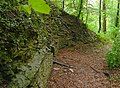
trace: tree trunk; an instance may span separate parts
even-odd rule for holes
[[[120,10],[120,0],[118,0],[117,11],[115,24],[115,27],[118,27],[119,26],[119,22]]]
[[[63,0],[62,3],[62,11],[64,11],[65,0]]]
[[[106,0],[103,0],[103,31],[105,34],[106,30]]]
[[[77,17],[80,18],[81,13],[83,6],[83,0],[78,0],[80,1],[79,12]]]
[[[100,0],[99,3],[99,28],[98,33],[100,33],[101,29],[101,8],[102,0]]]
[[[88,7],[88,0],[86,0],[86,25],[87,23],[89,14]]]

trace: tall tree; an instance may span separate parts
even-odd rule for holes
[[[88,0],[86,0],[86,25],[87,23],[89,14],[88,7]]]
[[[101,10],[102,0],[100,0],[99,3],[99,28],[98,33],[100,33],[101,29]]]
[[[106,30],[106,0],[103,0],[103,31],[105,34]]]
[[[119,21],[120,17],[119,19],[120,13],[120,0],[118,0],[117,11],[116,17],[115,26],[118,27],[119,23]]]
[[[66,0],[62,0],[62,11],[64,11],[65,1]]]
[[[78,16],[76,17],[80,18],[81,13],[83,6],[83,0],[79,0],[80,3],[79,8]]]

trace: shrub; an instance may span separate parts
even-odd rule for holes
[[[107,58],[107,62],[109,67],[111,68],[120,67],[120,34],[118,34],[114,41],[112,49],[109,53],[108,51]]]

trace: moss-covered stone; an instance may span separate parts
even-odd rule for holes
[[[30,86],[34,88],[39,88],[39,87],[35,87],[37,83],[37,86],[39,85],[40,87],[41,88],[45,88],[48,77],[49,77],[50,71],[52,64],[52,58],[53,58],[52,54],[48,52],[48,53],[46,52],[45,54],[45,51],[41,51],[41,52],[38,53],[38,52],[35,53],[33,59],[29,61],[27,62],[29,63],[21,64],[21,66],[19,68],[20,72],[17,74],[15,76],[9,84],[8,88],[26,88]]]
[[[10,81],[8,81],[8,88],[46,88],[47,80],[50,74],[52,65],[53,55],[50,49],[50,47],[54,47],[55,51],[55,53],[57,53],[59,49],[73,45],[78,42],[80,41],[84,43],[91,42],[97,40],[94,33],[87,29],[86,25],[81,21],[74,16],[67,14],[67,13],[60,10],[52,4],[50,2],[51,12],[49,15],[38,14],[33,11],[30,17],[25,12],[21,12],[16,8],[16,4],[15,6],[8,5],[7,0],[6,1],[6,8],[8,9],[4,9],[4,4],[1,11],[0,9],[1,14],[0,15],[2,17],[0,21],[1,25],[0,28],[2,31],[2,35],[3,35],[1,47],[4,50],[0,52],[1,56],[5,53],[6,53],[2,59],[4,61],[6,60],[8,62],[4,62],[4,67],[2,67],[4,68],[0,67],[0,71],[3,71],[3,73],[0,72],[0,74],[2,74],[1,78],[5,79],[5,77],[9,77],[10,76],[12,72],[12,75],[10,79]],[[8,24],[6,27],[6,19]],[[6,67],[10,67],[11,68],[7,68],[7,72],[6,71]],[[8,74],[7,73],[9,71],[13,71]],[[2,66],[3,64],[0,63],[0,66]],[[5,56],[8,55],[7,57]]]

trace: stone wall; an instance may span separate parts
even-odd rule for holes
[[[20,72],[17,74],[15,76],[9,84],[8,88],[46,88],[46,83],[48,78],[50,74],[50,72],[52,65],[52,61],[53,57],[52,53],[46,51],[45,47],[44,49],[41,49],[41,52],[35,52],[33,56],[34,56],[33,59],[29,60],[28,63],[23,64],[22,63],[19,67]]]

